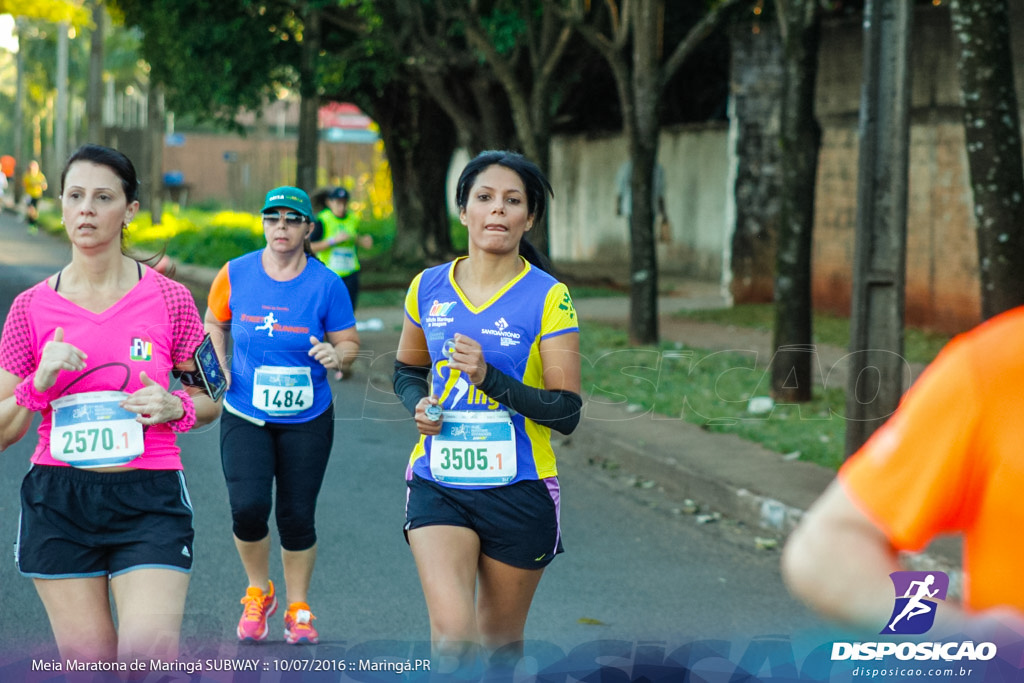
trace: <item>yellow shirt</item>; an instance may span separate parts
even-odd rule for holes
[[[42,171],[34,173],[27,173],[24,177],[23,181],[26,194],[33,199],[37,199],[41,198],[43,193],[47,187],[47,181]]]

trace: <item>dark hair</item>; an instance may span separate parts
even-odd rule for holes
[[[138,200],[139,190],[139,182],[135,168],[130,159],[118,150],[94,144],[87,143],[78,148],[68,159],[61,175],[61,195],[64,191],[64,184],[68,170],[75,162],[84,161],[108,167],[120,178],[128,204]]]
[[[120,178],[127,203],[138,201],[139,189],[139,180],[134,166],[128,157],[116,149],[90,143],[86,143],[78,148],[68,159],[61,175],[61,194],[63,195],[66,176],[70,168],[75,162],[83,161],[108,167]],[[156,253],[149,256],[136,256],[128,250],[126,230],[121,231],[121,250],[123,254],[139,262],[156,269],[166,254],[166,246]],[[163,274],[173,278],[176,269],[173,263]]]
[[[554,194],[550,184],[539,168],[520,154],[509,151],[490,150],[482,152],[468,163],[461,173],[456,190],[456,204],[461,209],[465,209],[468,203],[468,195],[477,176],[484,170],[493,165],[500,165],[513,171],[521,178],[526,191],[528,212],[534,216],[534,222],[542,221],[547,205],[547,197]]]
[[[532,214],[535,224],[542,221],[547,208],[548,197],[554,194],[549,182],[537,165],[518,153],[504,150],[488,150],[480,153],[465,166],[458,180],[455,197],[458,208],[463,211],[468,205],[469,193],[478,175],[487,168],[494,165],[500,165],[516,173],[522,181],[526,192],[528,214]],[[520,242],[519,253],[531,263],[547,273],[552,271],[551,265],[547,258],[540,252],[524,237]]]

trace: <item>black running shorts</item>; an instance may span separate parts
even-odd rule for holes
[[[25,476],[21,488],[21,514],[15,555],[19,571],[26,576],[49,579],[112,576],[139,568],[159,568],[190,572],[193,560],[193,512],[183,473],[176,470],[134,470],[106,473],[61,466],[34,465]]]
[[[559,485],[556,477],[539,480],[525,480],[506,486],[481,489],[463,489],[447,486],[414,475],[408,483],[405,532],[434,524],[471,528],[480,538],[481,552],[488,557],[518,568],[540,569],[548,565],[558,553],[563,552],[559,520]]]

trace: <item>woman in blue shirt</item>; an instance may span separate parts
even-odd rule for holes
[[[240,640],[263,640],[268,634],[267,618],[277,610],[277,597],[269,574],[270,537],[268,523],[276,480],[276,517],[281,546],[288,607],[285,617],[285,640],[290,643],[317,643],[318,639],[307,597],[316,556],[315,506],[333,443],[333,397],[326,373],[340,370],[360,349],[353,311],[343,281],[310,254],[308,239],[313,227],[309,195],[295,187],[282,187],[268,192],[261,214],[267,247],[230,261],[220,270],[211,287],[205,322],[221,357],[226,359],[226,336],[232,339],[230,386],[225,396],[221,427],[221,454],[232,512],[234,541],[248,577],[248,589],[241,601],[245,607],[236,632]]]

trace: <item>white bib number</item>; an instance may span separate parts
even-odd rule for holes
[[[284,416],[297,414],[313,406],[314,393],[310,367],[290,367],[260,366],[255,371],[252,401],[254,407],[274,416]]]
[[[334,271],[349,272],[355,268],[356,256],[356,252],[354,247],[334,247],[330,253],[328,266]]]
[[[129,394],[118,391],[101,391],[76,394],[57,399],[51,403],[53,411],[52,415],[50,441],[50,453],[53,458],[79,468],[92,468],[124,465],[144,453],[143,427],[136,419],[137,415],[121,407],[120,402]]]
[[[445,411],[442,416],[441,433],[431,438],[430,465],[431,473],[438,482],[458,486],[501,486],[509,483],[516,477],[517,469],[514,428],[508,411]]]

